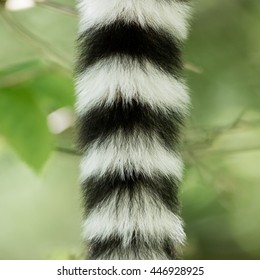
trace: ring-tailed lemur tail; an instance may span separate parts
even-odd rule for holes
[[[189,12],[189,6],[186,0],[79,0],[80,25],[78,66],[76,76],[77,108],[80,142],[83,152],[81,167],[81,176],[86,214],[83,234],[88,243],[88,259],[175,259],[179,248],[185,238],[181,219],[178,215],[178,202],[177,193],[182,174],[183,165],[178,150],[179,135],[187,110],[189,98],[180,73],[182,68],[181,55],[181,46],[187,34],[187,20]]]

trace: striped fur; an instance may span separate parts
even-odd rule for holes
[[[178,151],[181,129],[189,108],[189,96],[181,74],[182,67],[181,52],[182,43],[187,38],[189,12],[190,8],[186,0],[79,0],[78,8],[80,16],[79,37],[79,53],[76,76],[77,108],[79,141],[83,154],[81,165],[81,178],[85,211],[85,220],[83,224],[83,237],[88,243],[88,259],[177,259],[179,250],[185,239],[182,220],[179,216],[178,187],[182,179],[183,163]]]

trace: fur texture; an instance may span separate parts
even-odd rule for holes
[[[181,76],[182,65],[181,54],[182,43],[186,39],[188,28],[187,21],[190,9],[187,1],[167,0],[79,0],[78,8],[80,16],[79,33],[79,52],[76,76],[76,86],[77,98],[76,109],[78,120],[79,143],[83,153],[81,164],[81,179],[85,212],[85,220],[83,224],[83,237],[88,243],[87,257],[91,259],[177,259],[179,249],[185,240],[182,220],[179,216],[178,187],[182,179],[183,165],[179,151],[180,132],[187,114],[190,100],[185,84]]]

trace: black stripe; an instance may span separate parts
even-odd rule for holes
[[[113,56],[123,56],[127,55],[142,62],[143,59],[147,59],[165,71],[178,76],[181,68],[182,68],[180,42],[164,30],[158,31],[150,27],[143,29],[137,22],[127,23],[122,20],[119,20],[109,25],[100,27],[94,27],[87,30],[80,36],[79,41],[80,56],[78,62],[78,71],[81,72],[101,59]]]
[[[184,121],[184,116],[174,110],[169,108],[166,112],[161,109],[155,111],[148,105],[139,103],[134,100],[130,103],[125,104],[122,100],[119,100],[110,106],[104,105],[100,105],[93,108],[77,121],[80,148],[84,148],[91,144],[92,142],[97,140],[101,143],[110,137],[114,133],[120,130],[127,136],[131,136],[136,130],[141,130],[149,140],[153,133],[156,133],[166,147],[171,148],[178,144],[180,131]]]
[[[174,246],[173,242],[167,239],[162,242],[150,241],[148,244],[139,238],[137,233],[132,236],[131,244],[126,247],[123,244],[122,240],[119,236],[115,236],[110,238],[106,240],[94,240],[90,241],[89,246],[89,252],[88,259],[113,259],[113,256],[118,255],[120,256],[120,259],[153,259],[153,253],[156,255],[160,254],[163,259],[177,259],[177,255]]]
[[[139,203],[141,209],[144,198],[143,195],[144,193],[152,198],[157,202],[159,206],[162,205],[171,211],[175,213],[178,211],[178,180],[175,178],[170,178],[166,176],[158,174],[153,175],[153,177],[148,177],[141,174],[134,174],[123,179],[119,174],[114,173],[112,174],[108,174],[100,178],[94,176],[87,179],[83,184],[83,198],[85,206],[86,215],[93,209],[95,209],[101,202],[101,204],[109,200],[110,198],[115,196],[118,203],[128,195],[130,203],[134,204]],[[117,208],[120,212],[120,207]]]

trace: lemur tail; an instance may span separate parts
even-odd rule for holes
[[[181,46],[187,34],[187,20],[189,12],[187,1],[175,0],[79,0],[80,25],[78,66],[76,76],[77,106],[80,142],[83,153],[81,165],[81,176],[86,214],[83,234],[88,243],[88,259],[177,259],[178,249],[185,239],[182,222],[178,214],[178,186],[182,177],[183,164],[178,151],[179,135],[187,110],[189,98],[180,73],[182,68],[181,55]]]

